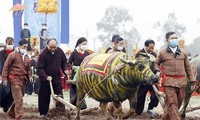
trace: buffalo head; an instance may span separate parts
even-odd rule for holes
[[[120,58],[121,61],[129,66],[129,67],[125,69],[130,69],[131,71],[132,72],[127,72],[127,74],[131,74],[132,78],[134,78],[137,80],[133,82],[136,82],[142,84],[147,84],[152,85],[150,84],[156,83],[158,82],[158,78],[153,72],[151,69],[151,66],[155,59],[155,57],[151,55],[145,54],[142,55],[145,57],[139,57],[133,60],[125,60],[124,58]]]

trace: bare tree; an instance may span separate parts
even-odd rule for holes
[[[186,50],[191,53],[192,56],[199,55],[200,55],[200,47],[199,49],[200,41],[200,37],[196,38],[195,38],[193,42],[194,43],[190,43],[192,44],[186,46]]]
[[[157,38],[159,42],[161,39],[164,43],[164,39],[166,38],[164,38],[166,33],[172,31],[176,32],[179,37],[183,37],[183,33],[187,32],[186,31],[186,27],[182,24],[178,23],[177,19],[175,15],[175,13],[170,13],[168,14],[168,18],[162,25],[160,21],[156,22],[153,26],[153,28],[158,29],[162,32],[161,33]]]
[[[135,41],[139,41],[140,37],[141,38],[139,33],[135,27],[131,26],[133,19],[131,15],[129,15],[128,10],[127,10],[124,8],[112,6],[108,7],[110,8],[107,8],[103,17],[96,25],[97,25],[97,29],[100,33],[97,38],[104,43],[103,44],[103,45],[105,48],[111,45],[111,39],[114,34],[118,34],[124,38],[128,42],[127,47],[129,53],[131,53],[131,52],[133,48],[133,44],[138,42]]]

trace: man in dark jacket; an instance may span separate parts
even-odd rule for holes
[[[13,101],[12,95],[11,93],[10,86],[3,86],[1,82],[0,85],[0,106],[3,107],[4,112],[7,112]],[[2,80],[2,72],[4,64],[8,56],[14,49],[14,39],[11,37],[7,37],[5,41],[6,45],[3,47],[5,48],[0,51],[0,80]]]
[[[40,37],[40,52],[45,48],[46,48],[47,43],[48,39],[48,35],[47,24],[43,23],[42,26],[42,28],[39,35]]]
[[[153,89],[152,85],[140,85],[139,89],[138,90],[137,97],[137,101],[136,114],[141,115],[142,111],[143,112],[145,101],[146,95],[148,91],[149,91],[151,95],[150,100],[150,102],[148,106],[147,113],[152,117],[154,117],[156,114],[151,110],[158,105],[158,99],[156,95],[154,90]],[[144,45],[146,46],[138,52],[135,56],[135,58],[139,57],[140,53],[147,53],[153,55],[155,57],[158,55],[152,50],[154,50],[155,42],[153,40],[149,39],[147,40],[146,40]],[[151,67],[152,71],[155,71],[152,65]]]
[[[24,23],[24,27],[21,32],[20,35],[21,39],[24,39],[28,41],[28,46],[27,51],[32,51],[31,44],[30,46],[30,41],[31,33],[28,27],[28,23]]]
[[[40,118],[45,118],[45,117],[47,114],[49,108],[50,98],[50,94],[51,94],[49,82],[52,81],[52,83],[54,91],[55,94],[60,96],[63,97],[62,88],[62,83],[60,71],[61,69],[64,74],[66,70],[66,68],[67,60],[65,55],[61,48],[57,47],[57,43],[56,39],[52,38],[53,39],[49,39],[47,43],[47,47],[43,50],[39,56],[38,63],[38,71],[40,83],[39,93],[38,100],[38,105],[40,116]],[[56,107],[60,109],[65,110],[65,106],[62,104],[58,102],[56,103]]]

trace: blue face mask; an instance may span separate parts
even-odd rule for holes
[[[174,48],[178,46],[178,40],[176,39],[171,39],[169,42],[169,46],[173,48]]]

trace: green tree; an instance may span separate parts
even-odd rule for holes
[[[140,37],[141,38],[139,33],[136,28],[132,26],[133,19],[131,15],[129,15],[128,10],[124,8],[112,6],[108,7],[110,8],[107,8],[103,17],[96,25],[97,25],[97,30],[98,30],[100,34],[97,37],[99,40],[103,42],[103,47],[106,48],[110,45],[111,45],[111,39],[114,34],[118,34],[124,38],[126,41],[127,39],[127,49],[129,54],[131,53],[134,45],[134,43],[138,43],[135,41],[139,41]]]

